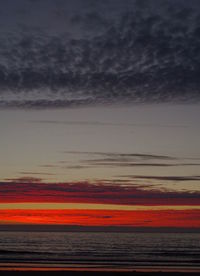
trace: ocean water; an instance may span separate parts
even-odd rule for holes
[[[125,268],[143,266],[168,266],[175,267],[179,266],[184,267],[200,267],[200,234],[196,233],[109,233],[57,232],[0,232],[0,266],[4,264],[20,264],[57,266],[66,267],[120,267]]]

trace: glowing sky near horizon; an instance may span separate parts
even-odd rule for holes
[[[60,223],[84,225],[84,221],[76,213],[71,221],[60,216],[50,218],[49,210],[64,212],[67,217],[76,210],[81,214],[96,212],[96,219],[85,219],[85,225],[125,225],[126,211],[131,215],[135,212],[144,213],[144,219],[139,226],[145,226],[147,212],[154,212],[153,219],[149,226],[186,226],[191,218],[191,227],[198,227],[199,223],[200,193],[199,182],[200,151],[199,146],[200,129],[198,121],[200,110],[198,105],[144,105],[136,106],[80,108],[66,110],[24,111],[1,110],[0,120],[2,133],[0,142],[1,146],[0,167],[1,178],[0,196],[0,215],[1,223]],[[175,214],[171,217],[166,217],[166,221],[155,222],[154,214],[166,214],[167,211]],[[98,212],[110,212],[110,220],[99,220]],[[137,226],[137,220],[133,217],[127,220],[128,225]],[[124,219],[121,221],[118,214],[116,219],[117,210],[123,212]],[[45,213],[44,217],[39,218],[34,209]],[[182,220],[181,225],[179,216],[180,212]]]

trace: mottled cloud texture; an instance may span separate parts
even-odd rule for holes
[[[120,1],[113,0],[105,1],[74,1],[70,0],[66,1],[29,1],[19,0],[14,3],[10,1],[1,1],[0,6],[2,12],[0,42],[0,107],[39,108],[69,107],[74,106],[113,103],[148,102],[195,102],[200,100],[199,88],[200,60],[200,6],[197,0],[184,1],[176,0],[150,1]]]

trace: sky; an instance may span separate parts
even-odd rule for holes
[[[0,225],[21,224],[69,225],[91,227],[161,227],[200,228],[200,149],[199,145],[200,133],[200,95],[199,91],[200,55],[200,31],[199,27],[200,13],[199,1],[165,0],[160,6],[160,1],[92,1],[86,0],[48,1],[9,1],[0,0],[0,163]]]

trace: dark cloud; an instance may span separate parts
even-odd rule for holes
[[[22,183],[39,183],[43,181],[43,179],[39,177],[36,177],[29,176],[25,177],[15,178],[8,179],[10,178],[4,180],[14,182],[16,181]]]
[[[166,181],[176,182],[193,181],[198,181],[199,183],[200,179],[200,176],[140,176],[131,175],[127,176],[121,176],[123,177],[127,177],[131,179],[135,179],[148,180],[155,180],[153,181],[157,180]]]
[[[133,162],[135,163],[121,161],[113,162],[107,161],[106,163],[106,160],[98,159],[100,160],[87,160],[83,162],[92,166],[99,167],[103,166],[104,167],[170,167],[179,165],[181,164],[177,164],[159,163],[141,163]]]
[[[70,154],[85,155],[94,156],[92,155],[99,156],[104,156],[108,158],[113,158],[108,160],[111,161],[120,159],[118,160],[125,160],[120,158],[136,158],[148,160],[149,159],[169,160],[176,160],[177,158],[175,157],[164,155],[149,154],[141,153],[128,153],[110,152],[104,152],[80,151],[64,151],[64,153]],[[106,160],[108,159],[104,159],[101,161]]]
[[[167,0],[161,2],[148,0],[144,2],[139,1],[106,1],[101,4],[97,1],[91,5],[91,1],[61,1],[58,5],[53,1],[33,2],[20,0],[14,4],[9,1],[0,4],[8,14],[1,19],[0,52],[0,107],[35,108],[53,108],[100,104],[107,104],[139,102],[199,102],[200,75],[200,6],[198,1],[193,0],[189,1]]]
[[[87,166],[77,165],[72,165],[70,166],[66,166],[66,169],[71,169],[75,170],[80,169],[84,169],[91,168],[91,166]]]
[[[45,165],[41,165],[38,167],[45,168],[55,168],[59,166],[52,164],[43,164]]]

